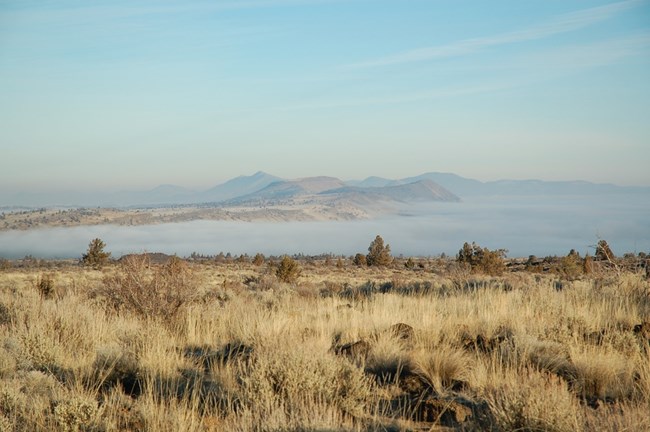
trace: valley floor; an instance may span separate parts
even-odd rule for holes
[[[97,225],[115,225],[128,226],[183,222],[199,220],[262,222],[313,221],[367,219],[371,213],[357,206],[337,204],[333,206],[307,201],[278,203],[260,206],[183,206],[144,208],[86,208],[56,209],[48,208],[10,212],[6,212],[0,216],[0,231],[17,230],[26,230],[53,227],[67,227]]]

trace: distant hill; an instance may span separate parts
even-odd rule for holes
[[[354,201],[362,197],[364,201],[371,200],[406,202],[440,201],[453,202],[460,201],[460,198],[441,186],[430,180],[420,180],[411,183],[379,187],[361,187],[349,186],[342,188],[325,191],[320,194],[325,195],[338,195],[339,197]]]
[[[224,183],[216,186],[198,195],[194,200],[196,202],[219,202],[250,194],[260,190],[275,182],[280,182],[284,179],[259,171],[251,176],[239,176]]]
[[[277,181],[258,191],[253,193],[235,198],[226,203],[239,204],[263,201],[271,201],[284,200],[301,196],[316,194],[328,190],[345,187],[345,183],[337,178],[321,176],[319,177],[311,177],[295,180]]]
[[[5,193],[0,196],[0,207],[10,208],[69,207],[156,207],[199,204],[217,206],[238,205],[292,199],[321,195],[319,200],[330,200],[329,205],[336,205],[336,199],[346,199],[348,203],[366,203],[373,200],[406,202],[422,200],[454,201],[464,197],[483,196],[552,196],[618,194],[650,194],[650,187],[624,187],[611,184],[600,184],[583,181],[504,180],[485,182],[463,177],[452,173],[430,172],[416,176],[399,179],[392,179],[376,176],[344,182],[336,178],[324,176],[288,180],[260,171],[252,175],[237,177],[203,191],[190,190],[180,186],[167,184],[145,191],[125,191],[109,193],[77,192],[47,193]]]
[[[406,178],[399,181],[410,183],[414,181],[423,180],[430,180],[442,186],[460,197],[480,194],[481,188],[483,184],[479,181],[462,177],[455,174],[449,173],[430,172],[413,177]]]
[[[396,185],[402,182],[398,180],[393,180],[381,177],[372,176],[360,181],[355,180],[347,181],[346,184],[350,186],[366,188],[373,187],[382,187],[392,185]]]
[[[406,184],[421,180],[430,180],[442,186],[460,197],[481,196],[500,196],[573,195],[588,195],[626,193],[650,193],[650,187],[630,187],[607,184],[594,183],[583,181],[553,181],[531,180],[504,180],[484,182],[473,179],[465,178],[452,173],[428,172],[417,176],[394,180],[378,177],[370,177],[361,181],[350,181],[346,183],[355,186],[365,186],[369,185],[386,186]]]

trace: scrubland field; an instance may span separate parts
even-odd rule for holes
[[[0,431],[389,431],[452,430],[475,431],[650,431],[650,284],[644,271],[593,263],[589,274],[523,269],[489,277],[450,259],[396,260],[387,267],[355,266],[350,259],[301,260],[289,264],[288,275],[278,272],[280,262],[263,262],[172,259],[165,263],[153,263],[147,257],[135,256],[97,268],[71,263],[44,263],[23,267],[5,262],[0,274]]]

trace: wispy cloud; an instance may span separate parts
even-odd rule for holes
[[[636,57],[647,59],[650,48],[650,32],[644,31],[632,35],[584,44],[568,45],[543,52],[539,52],[523,56],[520,60],[521,65],[529,69],[543,72],[554,71],[560,73],[568,73],[572,71],[593,68],[615,63],[625,58]]]
[[[589,43],[569,45],[539,52],[523,54],[504,62],[500,62],[497,69],[488,68],[499,75],[480,83],[468,83],[389,95],[328,100],[310,102],[277,108],[281,111],[290,111],[314,109],[333,109],[377,105],[389,105],[420,102],[431,100],[497,92],[533,85],[540,82],[615,63],[625,58],[646,56],[650,49],[650,32],[642,32],[632,35]],[[509,71],[507,76],[500,76],[500,71]]]
[[[356,69],[378,67],[399,64],[467,55],[490,47],[542,39],[558,34],[574,31],[608,19],[623,11],[643,4],[646,0],[627,0],[602,6],[585,9],[560,15],[551,20],[533,26],[526,29],[489,36],[462,40],[448,44],[421,48],[406,51],[388,56],[357,63],[346,65],[345,68]]]

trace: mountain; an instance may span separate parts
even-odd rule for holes
[[[367,186],[391,186],[411,183],[422,180],[430,180],[461,197],[480,196],[501,196],[584,195],[613,194],[620,193],[650,193],[650,187],[627,187],[610,184],[602,184],[583,181],[553,181],[531,180],[503,180],[483,182],[473,179],[466,178],[452,173],[428,172],[417,176],[394,180],[378,177],[370,177],[361,181],[348,181],[348,185],[360,187]]]
[[[317,194],[328,190],[345,187],[345,183],[336,178],[321,176],[319,177],[311,177],[293,180],[278,181],[270,184],[264,188],[253,193],[231,199],[226,203],[233,204],[241,204],[253,202],[285,200],[302,196]]]
[[[421,180],[427,180],[432,181],[442,186],[458,196],[469,196],[479,194],[483,185],[484,184],[479,181],[462,177],[452,173],[431,172],[412,177],[406,178],[399,181],[409,183]]]
[[[275,182],[285,181],[278,177],[259,171],[251,176],[239,176],[224,183],[216,186],[200,194],[196,197],[195,202],[219,202],[250,194],[260,190]]]
[[[398,184],[401,181],[397,180],[393,180],[381,177],[372,176],[360,181],[356,180],[347,181],[346,184],[350,186],[359,187],[381,187]]]
[[[439,185],[429,180],[421,180],[406,184],[378,187],[368,187],[350,186],[337,178],[329,177],[310,177],[301,179],[275,182],[254,193],[232,199],[224,202],[223,206],[260,206],[289,205],[302,206],[309,205],[348,208],[356,208],[360,210],[379,209],[388,202],[405,203],[441,201],[454,202],[461,201],[458,197]]]
[[[321,198],[332,201],[327,205],[336,205],[335,199],[357,200],[354,202],[384,201],[388,200],[408,202],[415,200],[454,200],[460,197],[521,196],[591,196],[605,194],[642,194],[644,200],[650,192],[650,187],[624,187],[611,184],[600,184],[583,181],[503,180],[485,182],[463,177],[452,173],[430,172],[416,176],[399,179],[391,179],[375,176],[360,180],[344,182],[336,178],[324,176],[287,180],[260,171],[250,176],[240,176],[203,191],[190,190],[179,186],[166,184],[146,191],[125,191],[108,193],[104,192],[14,193],[10,191],[0,191],[0,207],[14,208],[53,207],[120,207],[137,206],[160,207],[172,205],[215,204],[223,205],[244,204],[294,199],[322,194]]]
[[[459,202],[460,198],[441,186],[430,180],[419,180],[410,183],[379,187],[366,187],[348,186],[341,188],[321,192],[321,195],[337,196],[342,199],[344,198],[350,201],[364,202],[375,201],[419,202],[432,201]]]
[[[649,192],[650,188],[624,187],[608,184],[591,183],[584,181],[552,181],[530,180],[498,180],[484,183],[478,191],[483,195],[518,195],[523,196],[546,195],[593,195],[619,193],[628,193]]]

